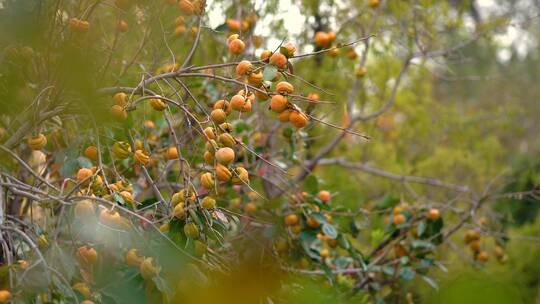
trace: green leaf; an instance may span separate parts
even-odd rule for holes
[[[78,163],[81,168],[89,168],[93,167],[91,160],[83,156],[81,156],[77,158]]]
[[[66,177],[74,175],[77,169],[79,164],[77,159],[68,159],[68,160],[64,162],[59,171],[60,171],[61,175]]]
[[[434,246],[431,242],[422,240],[414,240],[411,244],[413,248],[417,249],[419,248],[432,249]]]
[[[425,221],[421,221],[423,222],[420,222],[417,228],[417,236],[420,237],[423,235],[427,228],[427,225]]]
[[[214,27],[214,31],[219,32],[224,32],[229,30],[229,28],[227,24],[228,23],[224,23],[220,25],[215,28]]]
[[[322,230],[324,233],[324,234],[333,239],[336,239],[338,235],[338,233],[336,229],[333,225],[326,223],[325,222],[322,226]]]
[[[163,293],[170,295],[172,294],[172,291],[165,280],[159,276],[158,277],[157,275],[153,277],[152,280],[155,284],[156,288]]]
[[[350,248],[350,244],[349,242],[343,233],[338,236],[337,241],[339,246],[344,249],[347,250]]]
[[[410,280],[414,279],[416,273],[414,271],[411,267],[402,267],[400,271],[400,278],[406,281],[410,281]]]
[[[313,175],[309,175],[305,180],[304,185],[305,190],[310,193],[315,194],[318,192],[319,187],[319,183],[317,177]]]
[[[264,69],[263,74],[263,79],[266,81],[270,81],[274,79],[276,77],[277,73],[277,69],[275,66],[271,65],[267,65]]]
[[[437,290],[438,290],[438,284],[431,278],[427,276],[422,276],[422,279],[427,283],[433,288]]]
[[[386,209],[392,207],[393,207],[399,203],[400,199],[396,197],[389,195],[385,195],[385,196],[376,202],[374,207],[378,209]]]

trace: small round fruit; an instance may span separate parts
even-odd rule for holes
[[[214,165],[215,157],[214,158],[214,153],[208,152],[210,151],[205,151],[203,157],[205,161],[208,165]]]
[[[199,237],[199,230],[198,226],[194,223],[192,222],[188,222],[184,227],[184,232],[187,237],[194,239],[198,239]]]
[[[157,111],[162,111],[166,109],[167,107],[166,103],[160,99],[156,98],[152,98],[154,99],[150,99],[150,104],[153,109]]]
[[[249,74],[247,80],[248,78],[248,83],[252,85],[257,87],[261,85],[264,79],[263,73],[260,71],[258,72]]]
[[[225,182],[230,180],[232,176],[232,174],[229,169],[225,166],[218,163],[215,168],[216,174],[217,179],[222,182]]]
[[[33,150],[41,150],[47,143],[47,138],[41,133],[36,136],[30,137],[27,142],[28,146]]]
[[[469,248],[474,252],[479,252],[481,249],[481,244],[479,240],[475,240],[471,242],[470,241]]]
[[[292,112],[292,110],[286,109],[278,115],[278,119],[282,122],[287,122],[289,121],[290,115]]]
[[[283,54],[279,53],[275,53],[271,55],[270,60],[269,59],[270,64],[274,65],[278,68],[280,69],[284,69],[287,65],[287,59]]]
[[[276,90],[277,92],[282,95],[291,94],[294,92],[294,89],[293,85],[288,82],[284,81],[277,83]]]
[[[207,138],[210,139],[214,139],[215,141],[216,137],[216,134],[214,128],[210,127],[208,127],[203,130],[203,131]]]
[[[231,54],[237,55],[241,54],[244,51],[245,47],[245,43],[241,40],[237,38],[232,40],[231,40],[228,45],[229,50]]]
[[[250,61],[246,60],[242,60],[236,67],[236,72],[238,76],[242,76],[246,75],[247,71],[248,71],[252,68],[252,64]]]
[[[215,183],[214,180],[212,173],[208,172],[204,173],[200,176],[200,182],[203,188],[207,189],[211,189],[214,188]]]
[[[397,214],[393,216],[393,221],[394,225],[400,225],[406,222],[407,219],[406,218],[403,214]]]
[[[274,95],[271,100],[270,105],[271,110],[277,113],[281,113],[282,112],[287,108],[288,104],[287,98],[282,95]]]
[[[178,155],[178,151],[176,147],[169,147],[166,152],[166,159],[169,160],[173,160],[178,159],[179,153]]]
[[[246,203],[243,209],[245,213],[249,215],[253,215],[257,210],[257,206],[252,202]]]
[[[316,33],[314,39],[316,45],[320,47],[326,47],[330,43],[330,39],[329,35],[325,32],[320,31]]]
[[[268,60],[272,55],[273,54],[272,51],[268,50],[265,50],[261,52],[260,58],[263,62],[264,61]]]
[[[355,75],[360,78],[364,77],[367,73],[368,72],[366,67],[363,66],[358,68],[355,71]]]
[[[481,262],[487,262],[489,259],[489,254],[485,251],[480,251],[476,257],[477,260]]]
[[[76,255],[76,256],[80,263],[82,263],[88,265],[92,265],[96,263],[98,256],[98,254],[94,248],[87,246],[83,246],[79,248],[78,249]]]
[[[231,113],[232,109],[229,102],[226,100],[222,100],[224,99],[220,100],[219,100],[214,103],[213,107],[214,111],[216,109],[222,109],[227,115]]]
[[[327,203],[331,200],[331,196],[330,192],[325,190],[322,190],[318,192],[317,197],[320,200],[325,203]]]
[[[293,57],[295,53],[296,49],[296,48],[293,43],[289,42],[287,42],[282,45],[280,49],[280,52],[288,58]]]
[[[432,208],[428,210],[426,217],[428,220],[435,221],[439,219],[440,217],[440,212],[439,210],[435,208]]]
[[[90,145],[92,146],[89,146],[85,149],[84,154],[87,158],[93,160],[97,160],[98,156],[98,150],[96,146]]]
[[[232,183],[236,185],[249,184],[249,174],[247,170],[244,168],[239,166],[234,169],[235,174],[233,174],[232,181]]]
[[[320,100],[320,96],[316,93],[310,93],[307,95],[307,99],[308,98],[310,102],[316,102]]]
[[[307,125],[307,124],[309,120],[308,116],[304,113],[299,111],[292,111],[292,112],[289,117],[289,121],[297,128],[302,128]]]
[[[128,31],[128,23],[124,20],[119,20],[117,24],[117,28],[120,32],[124,33]]]
[[[183,203],[179,203],[174,207],[173,212],[173,216],[181,220],[185,219],[186,217],[185,204]]]
[[[136,150],[133,156],[135,163],[144,165],[146,166],[150,162],[150,158],[144,151],[140,150]]]
[[[201,202],[201,206],[206,209],[211,209],[215,208],[216,204],[216,200],[211,197],[207,196]]]
[[[248,102],[243,96],[239,95],[234,95],[231,99],[230,104],[232,109],[237,111],[244,112],[245,112],[245,109]]]
[[[322,248],[320,252],[320,256],[323,258],[326,258],[330,256],[330,250],[327,248]]]
[[[111,108],[111,114],[116,120],[121,121],[126,120],[128,115],[125,109],[121,106],[117,105],[113,105]]]
[[[232,135],[228,133],[221,133],[218,138],[218,142],[224,146],[227,147],[231,148],[235,146],[236,142],[236,141]]]
[[[188,15],[194,14],[195,8],[192,2],[188,0],[180,0],[178,3],[178,7],[180,10],[182,12]]]
[[[234,150],[228,147],[223,147],[225,148],[221,148],[215,153],[215,157],[219,164],[226,165],[230,164],[234,160],[235,156]]]
[[[213,122],[217,124],[221,124],[221,123],[225,122],[227,115],[222,109],[216,109],[212,111],[210,115]]]
[[[367,3],[370,8],[377,8],[380,4],[380,0],[368,0]]]
[[[128,96],[127,94],[123,92],[118,92],[120,93],[116,93],[113,97],[114,104],[124,107],[128,104]]]
[[[313,217],[308,217],[306,220],[306,224],[311,228],[315,229],[320,227],[321,223],[316,219]]]
[[[125,261],[127,265],[134,267],[139,267],[142,262],[144,258],[140,256],[139,257],[138,250],[136,249],[129,249],[126,253],[125,257]]]
[[[91,169],[87,168],[82,168],[78,170],[77,175],[77,181],[80,183],[84,182],[88,182],[90,177],[93,175],[93,171]]]
[[[299,219],[298,215],[294,214],[288,214],[284,219],[284,221],[285,225],[289,226],[293,226],[298,224],[299,223]]]
[[[160,271],[160,269],[153,264],[153,258],[149,257],[143,260],[140,264],[139,269],[140,272],[142,277],[147,280],[152,278],[157,275]]]
[[[481,239],[480,238],[480,234],[478,231],[474,230],[468,230],[465,234],[464,240],[467,244],[473,241]]]
[[[337,57],[339,55],[340,49],[338,47],[334,46],[332,47],[331,47],[329,51],[326,53],[331,57]]]

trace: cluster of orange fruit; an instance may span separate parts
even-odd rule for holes
[[[316,217],[304,214],[303,216],[295,213],[290,213],[284,216],[284,223],[294,235],[298,235],[305,227],[312,229],[320,229],[321,223]],[[320,257],[325,258],[330,256],[330,248],[335,248],[337,245],[337,241],[327,235],[321,230],[317,232],[317,237],[322,243],[320,251]],[[329,204],[331,200],[331,195],[329,191],[322,190],[317,193],[316,198],[321,202],[325,204]],[[306,192],[302,192],[291,196],[290,203],[294,205],[304,201],[310,195]],[[334,218],[328,213],[324,211],[323,215],[327,223],[332,223]],[[317,213],[321,211],[318,205],[310,204],[309,207],[312,211]],[[279,252],[282,244],[276,244],[276,248]]]
[[[489,259],[489,253],[485,250],[482,249],[481,240],[481,235],[479,231],[471,229],[467,230],[464,236],[464,240],[465,244],[469,246],[474,255],[474,259],[480,262],[487,262]],[[493,251],[493,254],[499,262],[503,263],[506,262],[507,258],[504,248],[498,245],[496,245]]]
[[[291,122],[295,127],[300,128],[304,127],[309,121],[308,116],[289,100],[288,96],[294,92],[294,86],[288,82],[284,81],[277,83],[275,93],[267,93],[266,89],[263,84],[263,77],[262,67],[255,67],[249,60],[243,60],[237,64],[235,71],[237,75],[241,77],[245,77],[245,81],[256,88],[255,93],[249,92],[245,96],[235,95],[231,100],[231,107],[245,113],[251,109],[251,102],[256,96],[263,101],[268,99],[270,94],[272,97],[270,103],[270,109],[279,114],[279,120],[283,122]],[[262,62],[271,64],[280,70],[287,68],[289,58],[294,56],[296,48],[292,43],[284,43],[278,52],[274,53],[268,50],[264,50],[261,54],[260,58]],[[233,54],[237,54],[237,51],[244,46],[243,42],[239,39],[237,34],[229,36],[229,49]],[[310,100],[317,101],[319,97],[315,94],[311,94]],[[270,80],[274,82],[279,79],[279,73],[276,73],[275,79]]]

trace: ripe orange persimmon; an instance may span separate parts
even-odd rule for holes
[[[121,106],[117,105],[113,105],[111,108],[111,113],[113,117],[117,120],[122,121],[126,119],[127,119],[127,115],[128,115],[125,109]]]
[[[307,124],[309,120],[308,116],[304,113],[300,111],[292,111],[289,117],[289,121],[297,128],[302,128],[307,125]]]
[[[246,214],[250,215],[254,214],[257,210],[257,206],[252,202],[246,203],[243,209]]]
[[[250,61],[246,60],[241,60],[243,61],[239,62],[235,69],[238,76],[243,76],[252,68],[252,64]]]
[[[118,105],[122,107],[126,106],[128,103],[128,96],[126,93],[120,92],[118,93],[116,93],[113,97],[114,104]]]
[[[178,3],[178,7],[180,10],[182,12],[188,15],[190,15],[194,13],[195,12],[195,8],[192,2],[188,0],[180,0]]]
[[[231,108],[234,110],[244,112],[243,109],[246,104],[247,100],[241,95],[235,95],[231,98],[230,102]]]
[[[432,209],[429,209],[426,215],[426,217],[428,220],[435,221],[439,219],[440,217],[440,212],[439,210],[435,208],[430,208]]]
[[[405,216],[406,215],[400,214],[395,214],[393,217],[393,221],[394,225],[400,225],[406,222],[407,220]]]
[[[293,226],[299,223],[299,219],[298,215],[294,214],[288,214],[284,219],[284,221],[285,225],[289,226]]]
[[[93,172],[91,169],[87,168],[83,168],[79,169],[76,176],[79,183],[86,182],[84,183],[88,183],[90,178],[93,174]]]
[[[153,98],[151,99],[150,100],[150,104],[153,109],[157,111],[162,111],[166,109],[167,107],[166,103],[162,100],[158,98]]]
[[[287,109],[278,114],[278,119],[282,122],[289,122],[290,116],[290,115],[292,112],[292,110]]]
[[[288,104],[287,98],[282,95],[274,95],[271,99],[270,106],[271,110],[277,113],[281,113],[282,112],[287,108]]]
[[[244,50],[245,48],[245,44],[241,39],[235,38],[236,39],[232,39],[228,44],[228,47],[231,54],[237,55],[241,54]]]
[[[330,42],[330,37],[327,32],[320,31],[315,33],[314,40],[315,44],[320,47],[324,47],[328,46],[331,41]]]
[[[263,81],[263,74],[260,70],[259,72],[250,73],[247,78],[249,84],[250,84],[257,87],[261,85]]]
[[[249,175],[248,171],[244,168],[240,166],[239,166],[234,169],[234,173],[232,177],[232,183],[236,185],[249,184]]]
[[[282,45],[280,49],[280,52],[288,58],[293,57],[295,53],[296,49],[296,47],[291,42],[287,42]]]
[[[218,149],[215,154],[215,157],[219,164],[225,165],[225,166],[229,164],[234,160],[235,156],[234,150],[228,147],[225,147]]]
[[[380,0],[368,0],[367,3],[370,8],[377,8],[380,4]]]
[[[167,160],[171,160],[178,159],[179,154],[178,153],[177,147],[169,147],[166,152],[166,158]]]
[[[308,227],[316,229],[317,228],[321,225],[319,221],[313,217],[309,216],[311,217],[307,217],[306,222],[306,223],[308,226]]]
[[[227,18],[226,23],[230,31],[239,31],[241,27],[241,22],[237,20],[233,19],[228,19]]]
[[[363,66],[358,68],[355,71],[355,75],[360,78],[364,77],[367,73],[367,68]]]
[[[325,203],[328,203],[330,201],[331,197],[330,191],[322,190],[318,192],[317,197],[320,200]]]
[[[272,55],[273,54],[272,51],[268,50],[263,50],[260,56],[260,59],[264,61],[268,60]]]
[[[136,150],[133,156],[134,162],[140,164],[145,165],[145,166],[149,164],[150,160],[150,157],[142,150]]]
[[[47,140],[46,136],[40,133],[41,134],[28,138],[27,143],[29,147],[33,150],[40,150],[47,144]]]
[[[225,182],[230,180],[232,176],[232,174],[229,169],[225,166],[221,164],[218,163],[215,168],[216,174],[217,179],[220,181]]]
[[[119,31],[124,33],[128,31],[128,23],[124,20],[119,20],[117,24],[117,28]]]
[[[276,85],[276,91],[280,94],[282,95],[291,94],[294,92],[294,86],[288,82],[284,81],[280,82]]]
[[[215,109],[211,112],[210,116],[213,122],[217,124],[221,124],[221,123],[225,122],[227,115],[222,109]]]
[[[97,160],[98,156],[98,150],[96,146],[92,145],[90,145],[85,149],[84,154],[87,158],[93,160]]]
[[[280,53],[275,53],[271,55],[269,60],[270,64],[274,65],[278,68],[281,69],[285,69],[283,68],[287,67],[287,57]]]

